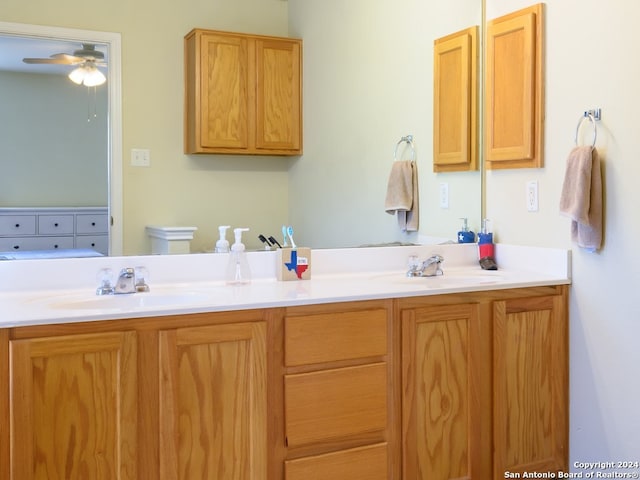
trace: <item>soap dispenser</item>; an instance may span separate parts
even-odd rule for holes
[[[460,230],[457,235],[457,239],[458,243],[475,243],[475,233],[469,230],[468,225],[468,221],[466,217],[460,219],[463,220],[463,224]]]
[[[246,284],[251,282],[251,274],[249,265],[245,250],[245,246],[242,242],[242,233],[249,230],[249,228],[234,228],[234,234],[235,240],[230,249],[229,260],[226,278],[228,284],[238,285],[239,284]]]
[[[493,233],[489,232],[487,226],[488,219],[484,219],[482,222],[482,227],[481,231],[478,235],[479,263],[482,269],[487,270],[498,270],[498,268],[495,259],[495,249],[493,241]]]
[[[215,246],[215,253],[229,253],[229,243],[226,239],[226,231],[230,228],[229,224],[224,226],[218,226],[219,234],[219,238]]]

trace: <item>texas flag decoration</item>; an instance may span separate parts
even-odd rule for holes
[[[279,249],[278,252],[278,262],[281,266],[278,270],[278,280],[305,280],[310,278],[310,258],[311,252],[310,248],[298,247],[294,249],[289,248]]]

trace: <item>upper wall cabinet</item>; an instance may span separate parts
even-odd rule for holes
[[[485,116],[485,129],[486,163],[488,169],[515,168],[535,168],[543,166],[543,124],[544,120],[543,103],[544,99],[543,80],[543,4],[538,4],[488,22],[487,27],[485,99],[486,103]]]
[[[301,40],[194,29],[185,38],[185,154],[204,153],[280,155],[298,155],[302,153],[301,77]]]
[[[478,168],[477,155],[478,133],[477,108],[478,103],[477,70],[477,26],[434,40],[434,153],[433,168],[435,172],[474,170]]]

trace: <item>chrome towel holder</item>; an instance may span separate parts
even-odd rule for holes
[[[399,146],[403,143],[407,143],[409,147],[411,150],[411,160],[415,162],[415,158],[416,154],[414,145],[413,140],[414,139],[413,135],[409,134],[410,135],[403,136],[397,143],[394,150],[394,161],[398,160],[397,159],[397,154]]]
[[[578,136],[580,128],[583,122],[587,119],[590,121],[593,127],[593,141],[591,146],[595,147],[596,142],[597,138],[597,126],[596,121],[601,120],[601,108],[590,110],[585,111],[580,118],[576,128],[575,137],[575,141],[576,147],[578,144]]]

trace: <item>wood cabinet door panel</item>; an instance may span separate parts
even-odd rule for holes
[[[463,478],[483,480],[490,476],[490,435],[486,411],[490,408],[489,393],[484,388],[490,381],[490,366],[482,358],[486,358],[484,340],[491,337],[478,316],[478,305],[467,304],[429,307],[405,310],[402,315],[402,405],[403,471],[406,479],[445,480]]]
[[[270,40],[256,39],[256,149],[278,149],[301,150],[301,50],[299,42],[292,40]]]
[[[201,84],[200,111],[200,131],[202,146],[210,148],[220,147],[237,148],[248,148],[249,144],[248,138],[249,100],[248,69],[250,64],[248,40],[240,36],[207,34],[202,34],[201,39],[201,65],[200,80]]]
[[[132,332],[116,332],[19,340],[10,341],[12,393],[10,403],[11,417],[12,463],[11,480],[100,479],[137,479],[136,460],[136,334]]]
[[[232,480],[265,480],[267,468],[266,395],[266,326],[264,322],[245,323],[185,328],[160,332],[160,364],[161,374],[160,423],[161,478],[168,480],[190,480],[196,478],[221,478]]]
[[[495,330],[494,335],[494,412],[495,476],[501,478],[505,471],[517,472],[546,471],[566,471],[567,463],[568,413],[567,391],[568,387],[568,355],[565,299],[561,296],[552,296],[503,301],[494,303]]]

